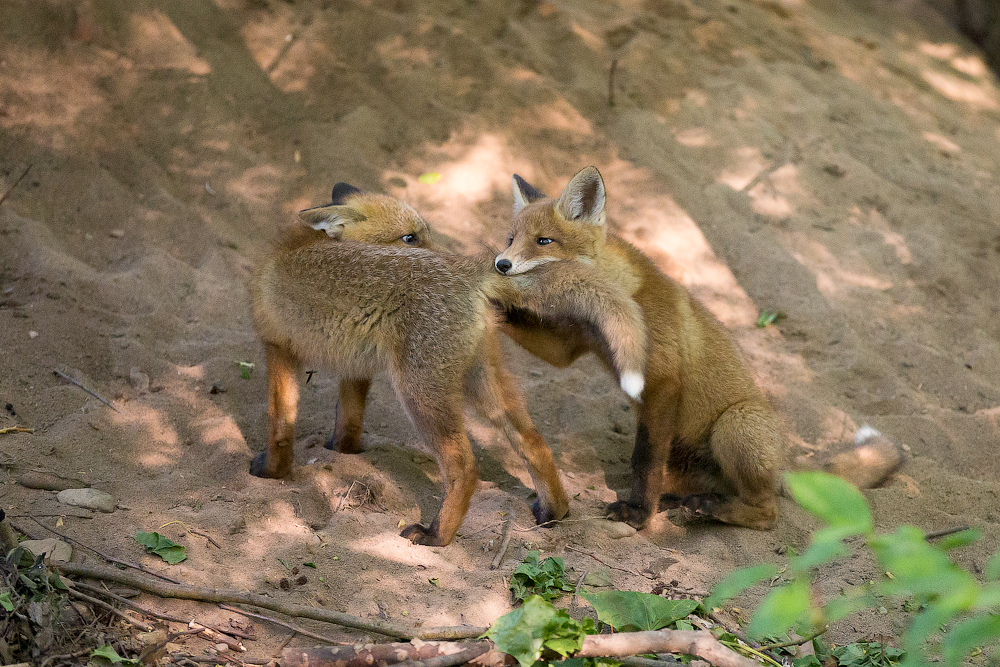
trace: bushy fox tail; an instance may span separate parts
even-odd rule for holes
[[[840,477],[863,489],[874,488],[882,485],[896,472],[901,468],[905,460],[902,449],[883,434],[870,426],[864,425],[855,432],[854,440],[856,448],[840,454],[819,468],[823,471]],[[787,487],[782,483],[781,494],[789,498]],[[797,468],[809,468],[808,464]]]

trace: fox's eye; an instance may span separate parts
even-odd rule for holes
[[[414,234],[407,234],[400,239],[405,243],[409,245],[415,245],[419,242],[419,238]]]
[[[508,248],[512,245],[514,238],[512,235],[508,237],[507,242],[507,246]]]
[[[545,237],[539,237],[536,241],[537,245],[544,246],[552,243],[553,239]]]

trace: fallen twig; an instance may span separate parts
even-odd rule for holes
[[[793,646],[797,646],[809,642],[827,632],[828,627],[824,626],[823,628],[814,632],[808,636],[797,640],[790,640],[783,642],[764,645],[759,647],[758,650],[762,651],[766,651]]]
[[[670,665],[681,665],[682,663],[671,655],[666,654],[667,659],[654,659],[631,656],[622,656],[617,660],[628,667],[664,667]]]
[[[608,107],[615,107],[614,90],[615,77],[618,64],[618,58],[613,58],[610,65],[608,83]]]
[[[964,531],[969,529],[969,526],[965,525],[929,532],[925,534],[925,540],[931,540]]]
[[[574,547],[571,545],[566,545],[566,549],[589,556],[590,557],[602,564],[613,569],[644,578],[649,579],[654,579],[655,577],[624,568],[619,567],[606,562],[594,554]]]
[[[70,588],[68,592],[70,596],[83,600],[93,605],[101,608],[121,618],[130,624],[146,632],[151,632],[155,628],[145,623],[134,619],[107,603]]]
[[[62,538],[75,544],[81,547],[89,550],[100,556],[109,562],[132,568],[174,584],[181,584],[178,580],[163,574],[154,571],[137,564],[115,558],[99,551],[81,542],[45,525],[32,515],[25,515],[40,526]]]
[[[300,634],[333,645],[341,645],[352,644],[355,642],[346,642],[334,640],[289,623],[264,615],[251,612],[227,605],[219,602],[219,608],[234,612],[248,617],[260,619],[285,628],[291,630],[295,634]]]
[[[87,648],[89,649],[83,649],[72,653],[48,656],[41,664],[40,667],[45,667],[54,662],[73,659],[87,655],[91,653],[93,649]]]
[[[573,657],[600,657],[629,656],[663,652],[691,654],[703,659],[718,667],[759,667],[759,663],[744,657],[723,645],[707,631],[658,630],[620,633],[605,635],[589,635],[584,638],[582,649]]]
[[[188,628],[193,631],[197,632],[198,635],[215,643],[223,642],[233,651],[246,652],[246,647],[239,641],[219,631],[192,620],[188,623]]]
[[[56,369],[53,369],[53,373],[65,379],[108,406],[115,411],[121,414],[121,411],[111,403],[93,391],[89,389],[79,382],[60,371]]]
[[[34,429],[25,427],[17,426],[7,427],[0,429],[0,435],[3,435],[11,433],[17,433],[19,432],[32,434],[36,431]]]
[[[0,206],[7,199],[12,192],[26,176],[33,165],[29,164],[25,169],[20,176],[7,190],[0,199]]]
[[[73,583],[74,587],[89,591],[112,599],[119,603],[132,608],[144,615],[182,624],[188,625],[190,620],[153,610],[102,588],[78,581]],[[200,623],[200,624],[215,631],[247,639],[255,640],[257,636],[232,628],[222,629],[208,624]]]
[[[227,656],[220,655],[216,656],[197,656],[189,654],[177,653],[169,654],[171,659],[181,664],[185,661],[197,664],[217,664],[223,660],[234,660]],[[264,659],[251,659],[247,660],[235,661],[242,664],[257,665],[265,665],[272,661]]]
[[[281,667],[342,667],[378,667],[426,664],[430,667],[448,667],[466,662],[487,652],[493,645],[488,641],[482,641],[471,644],[452,642],[426,642],[421,641],[409,643],[372,644],[337,647],[293,648],[282,650]],[[436,665],[432,660],[447,663]],[[454,662],[457,656],[461,662]]]
[[[369,620],[325,609],[285,602],[261,595],[243,591],[205,588],[181,584],[169,584],[138,577],[129,572],[105,566],[76,563],[59,562],[52,565],[67,574],[96,578],[122,584],[167,598],[195,600],[205,602],[249,605],[297,617],[307,618],[399,638],[442,639],[464,639],[480,636],[487,628],[468,626],[448,626],[417,629],[379,620]]]
[[[507,508],[507,515],[502,530],[502,539],[497,553],[490,566],[490,570],[496,570],[503,560],[509,546],[511,529],[514,519],[514,509],[512,501],[508,501]]]

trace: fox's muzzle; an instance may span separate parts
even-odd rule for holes
[[[495,260],[495,267],[498,272],[502,274],[507,274],[512,267],[512,262],[507,259],[499,259],[499,258]]]

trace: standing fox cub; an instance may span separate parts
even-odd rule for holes
[[[506,249],[495,258],[496,270],[517,280],[536,274],[550,293],[596,288],[580,284],[579,267],[586,267],[593,278],[607,284],[600,291],[624,290],[643,311],[643,327],[616,331],[619,338],[643,339],[647,349],[644,377],[621,383],[640,387],[631,496],[608,506],[609,517],[642,528],[657,509],[679,505],[724,522],[759,529],[771,529],[777,521],[777,472],[785,457],[779,419],[755,383],[743,359],[719,322],[678,283],[662,273],[650,260],[625,241],[608,233],[605,217],[605,187],[598,169],[589,166],[575,175],[558,199],[548,198],[514,175],[514,216]],[[528,351],[555,366],[566,366],[588,351],[595,352],[613,371],[617,366],[607,358],[607,343],[595,329],[556,309],[543,312],[512,300],[500,303],[507,319],[503,330]],[[901,465],[900,452],[887,440],[872,429],[859,431],[857,443],[867,445],[833,461],[833,471],[862,486],[876,485]]]
[[[363,193],[345,183],[334,187],[331,204],[300,212],[303,227],[287,232],[273,252],[255,268],[250,282],[254,322],[267,354],[269,422],[268,449],[252,460],[251,473],[263,477],[285,477],[291,474],[300,362],[320,363],[339,375],[342,412],[332,439],[342,452],[360,452],[361,423],[371,376],[385,371],[409,418],[437,457],[446,493],[440,511],[427,529],[418,523],[405,528],[401,534],[417,544],[446,545],[452,540],[468,509],[477,478],[477,466],[465,431],[462,408],[465,397],[483,417],[499,428],[525,458],[539,498],[534,514],[539,522],[564,518],[569,506],[550,451],[530,419],[522,397],[503,368],[490,301],[502,298],[515,284],[495,272],[491,256],[468,258],[442,256],[424,249],[430,232],[424,220],[406,204],[388,196]],[[628,298],[606,298],[610,307],[590,324],[614,341],[616,330],[641,327],[641,312]],[[584,303],[574,295],[563,298],[540,289],[522,299],[540,311],[551,302],[585,320]],[[626,366],[644,362],[637,350],[616,353]]]

